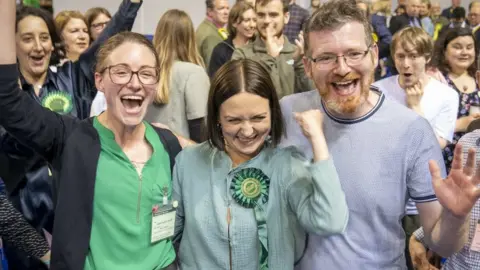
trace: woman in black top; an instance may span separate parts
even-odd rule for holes
[[[256,15],[254,9],[255,8],[246,2],[239,1],[230,10],[227,29],[230,35],[228,39],[220,43],[214,48],[210,62],[208,73],[211,79],[218,69],[225,63],[230,60],[235,48],[243,46],[254,39],[256,32]]]
[[[58,192],[54,223],[51,270],[82,270],[92,262],[108,265],[107,269],[142,269],[134,266],[148,261],[143,269],[164,269],[174,262],[173,247],[169,238],[153,239],[144,236],[152,231],[152,206],[170,199],[171,189],[168,185],[173,164],[180,149],[179,141],[168,131],[154,128],[143,120],[158,83],[160,66],[157,53],[150,41],[140,34],[131,32],[122,32],[108,39],[101,47],[96,57],[95,74],[95,87],[105,94],[108,106],[107,110],[97,117],[83,120],[56,113],[41,106],[19,88],[14,27],[15,21],[15,3],[10,0],[0,0],[0,35],[4,38],[0,55],[0,124],[19,141],[32,149],[50,164]],[[117,214],[108,218],[109,231],[103,234],[100,240],[111,245],[111,249],[96,249],[100,241],[91,241],[93,225],[105,222],[108,215],[95,214],[94,207],[106,202]],[[138,202],[136,206],[118,208],[118,202],[112,194],[131,195],[129,199]],[[114,185],[110,192],[96,193],[99,184]],[[124,168],[125,175],[110,176],[112,166]],[[142,250],[130,249],[131,242],[140,243]],[[141,215],[141,222],[130,222],[129,217]],[[152,171],[143,175],[143,169]],[[153,157],[156,163],[149,165]],[[128,239],[133,241],[117,241]],[[128,252],[128,257],[122,252]],[[159,252],[158,247],[164,248]]]

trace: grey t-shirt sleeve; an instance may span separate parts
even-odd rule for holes
[[[188,120],[191,120],[205,117],[207,113],[207,104],[208,96],[210,85],[210,81],[208,76],[202,67],[198,67],[190,74],[185,83],[185,91],[184,89],[185,98],[186,116]]]
[[[446,173],[442,152],[439,146],[434,132],[427,120],[419,116],[418,119],[410,124],[408,131],[405,135],[405,142],[408,146],[407,151],[407,186],[410,198],[417,203],[427,202],[437,200],[433,189],[429,167],[429,161],[433,160],[437,163],[441,170],[442,177],[445,177]]]

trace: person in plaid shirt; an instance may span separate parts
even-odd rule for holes
[[[295,40],[299,38],[298,37],[300,33],[303,28],[304,23],[306,22],[309,17],[309,11],[301,7],[295,3],[295,0],[291,0],[289,4],[289,19],[288,23],[284,26],[284,34],[288,39],[290,43],[295,44]]]
[[[478,223],[480,220],[480,201],[477,201],[470,214],[470,221],[469,226],[468,241],[460,251],[454,254],[447,259],[445,264],[442,268],[442,270],[461,270],[480,269],[480,252],[473,250],[472,245]],[[423,228],[419,228],[410,238],[410,254],[412,258],[412,261],[416,269],[437,269],[430,265],[429,264],[426,256],[426,252],[423,241],[424,237],[424,233]],[[466,134],[457,142],[462,145],[463,159],[464,163],[467,157],[468,149],[473,148],[477,150],[476,161],[480,160],[480,134],[480,129],[475,130]]]

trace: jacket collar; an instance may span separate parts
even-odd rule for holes
[[[263,53],[267,53],[267,49],[266,48],[265,43],[260,36],[258,36],[253,43],[253,47],[254,51]],[[283,36],[284,40],[284,44],[282,49],[280,53],[288,54],[296,52],[295,51],[296,47],[288,41],[288,40],[284,34]]]
[[[47,70],[47,73],[44,84],[43,83],[42,88],[47,85],[54,84],[55,86],[55,79],[54,81],[55,74],[51,69],[50,66]],[[22,90],[29,91],[33,89],[33,85],[28,82],[27,82],[25,78],[21,72],[19,72],[19,77]]]

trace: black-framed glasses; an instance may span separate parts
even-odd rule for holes
[[[97,30],[103,29],[109,22],[108,20],[107,22],[103,22],[92,24],[91,23],[91,27],[92,27]]]
[[[350,51],[347,53],[342,55],[330,54],[324,54],[317,57],[316,58],[308,57],[317,67],[318,68],[327,68],[332,66],[332,64],[337,63],[339,58],[343,57],[347,65],[352,66],[357,65],[363,60],[370,50],[372,46],[369,46],[367,49],[362,51],[358,50],[354,51]]]
[[[142,85],[153,85],[159,82],[159,70],[154,67],[143,67],[137,71],[132,71],[130,67],[123,64],[118,65],[108,66],[101,71],[102,73],[107,70],[108,70],[109,75],[112,82],[119,85],[124,85],[130,83],[134,74],[136,75]]]

